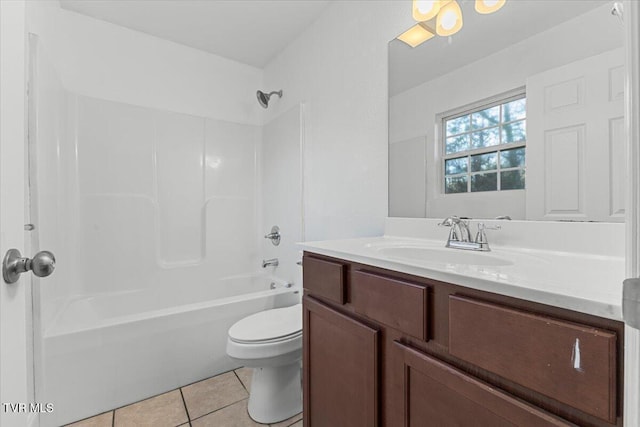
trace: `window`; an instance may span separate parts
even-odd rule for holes
[[[442,117],[442,133],[444,194],[525,189],[526,109],[526,96],[521,90],[517,95],[513,95],[491,102],[486,102],[475,108],[466,107]]]

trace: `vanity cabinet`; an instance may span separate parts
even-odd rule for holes
[[[305,427],[400,426],[487,426],[551,426],[622,427],[622,365],[624,325],[620,322],[367,265],[306,252],[303,259],[304,313],[304,423]]]

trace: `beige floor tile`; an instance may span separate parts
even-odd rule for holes
[[[247,399],[241,401],[205,416],[192,421],[192,427],[265,427],[265,425],[257,423],[250,418],[247,411]]]
[[[192,420],[241,400],[247,398],[248,394],[234,373],[235,372],[229,372],[217,376],[182,388],[183,393],[189,415]]]
[[[297,422],[291,426],[289,427],[303,427],[303,421],[301,420]]]
[[[249,391],[250,391],[251,384],[251,380],[253,375],[253,368],[248,368],[244,367],[235,370],[236,373],[240,379],[245,388]]]
[[[67,425],[67,427],[111,427],[113,422],[113,411],[105,413]]]
[[[270,427],[289,427],[293,425],[297,422],[297,421],[302,420],[302,413],[300,413],[288,419],[278,423],[270,424]]]
[[[140,427],[144,426],[155,427],[174,427],[189,421],[185,409],[180,390],[175,390],[119,409],[115,410],[115,427]]]

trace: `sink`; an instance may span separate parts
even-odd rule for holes
[[[432,262],[442,264],[473,265],[486,266],[502,266],[513,265],[513,262],[506,259],[483,252],[476,252],[445,248],[432,248],[405,246],[395,246],[393,247],[382,247],[377,249],[379,253],[390,258],[400,259],[417,260],[425,262]]]

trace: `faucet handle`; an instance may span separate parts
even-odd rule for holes
[[[484,224],[485,223],[478,223],[478,229],[487,230],[501,230],[502,226],[501,225],[497,225],[489,227]]]
[[[488,244],[487,237],[485,231],[486,230],[501,230],[502,226],[498,225],[491,227],[487,227],[485,223],[481,222],[479,222],[477,226],[478,230],[475,238],[475,242],[477,243],[484,244]]]
[[[457,222],[458,218],[455,216],[450,216],[446,218],[441,222],[436,225],[441,226],[451,227]]]
[[[460,217],[456,215],[451,215],[443,220],[442,222],[437,224],[439,226],[445,226],[450,227],[456,224],[463,223],[468,224],[468,221],[472,219],[473,218],[467,217]]]

